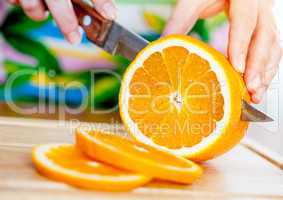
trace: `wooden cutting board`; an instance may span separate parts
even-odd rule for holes
[[[137,199],[176,199],[265,199],[283,199],[283,171],[277,166],[255,152],[240,144],[231,151],[223,156],[202,164],[204,171],[203,177],[193,184],[186,186],[156,181],[130,192],[116,193],[109,193],[94,191],[88,191],[75,188],[65,184],[52,181],[38,174],[35,170],[31,161],[31,148],[34,144],[54,142],[73,142],[73,135],[72,128],[77,125],[72,123],[44,120],[24,119],[8,118],[0,117],[0,200],[7,200],[32,199],[30,200],[78,199],[94,198],[99,199],[126,199],[130,198]],[[114,127],[107,124],[91,124],[100,128],[109,129],[115,128],[119,133],[123,133],[123,128],[119,124]]]

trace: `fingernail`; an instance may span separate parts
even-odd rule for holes
[[[44,11],[44,19],[47,19],[49,15],[49,12],[48,11]]]
[[[9,0],[9,3],[14,4],[16,3],[16,0]]]
[[[37,21],[37,20],[41,21],[39,20],[43,20],[47,18],[47,16],[46,12],[41,12],[43,11],[39,9],[35,9],[33,12],[34,19],[33,17],[33,19]]]
[[[249,87],[249,89],[256,89],[261,87],[261,77],[258,75],[256,75],[250,82],[248,85]]]
[[[256,92],[252,97],[253,101],[256,103],[260,103],[263,98],[264,92],[265,94],[265,89],[264,88],[260,88],[260,89],[256,91]]]
[[[104,4],[103,5],[102,7],[103,13],[101,14],[105,16],[103,17],[110,19],[110,20],[114,20],[117,16],[116,9],[112,3],[108,2]]]
[[[238,58],[235,62],[235,66],[234,66],[238,72],[243,73],[244,73],[245,69],[245,58],[244,54],[240,54]]]
[[[38,5],[38,1],[36,0],[22,0],[23,5],[24,4],[28,4],[32,6],[30,7],[37,6]],[[15,2],[16,2],[16,1],[15,0]]]
[[[79,44],[81,41],[81,33],[78,31],[74,31],[70,33],[67,35],[67,37],[68,41],[72,44]]]

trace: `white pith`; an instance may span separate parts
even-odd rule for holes
[[[140,141],[145,143],[170,152],[179,155],[192,155],[211,144],[215,142],[215,141],[223,132],[229,119],[230,113],[231,103],[230,96],[230,91],[226,84],[227,82],[227,78],[222,68],[209,53],[200,48],[195,45],[181,39],[170,39],[170,43],[166,40],[153,45],[145,51],[140,54],[138,59],[137,59],[131,64],[131,68],[128,69],[124,77],[122,86],[121,91],[121,111],[123,119],[126,121],[126,125],[130,130],[131,133]],[[192,147],[184,147],[177,149],[170,149],[159,145],[154,143],[151,139],[142,134],[138,127],[135,123],[130,117],[128,111],[128,102],[130,96],[129,87],[131,79],[136,71],[139,67],[143,66],[144,61],[152,54],[156,52],[160,52],[164,49],[173,46],[178,46],[186,48],[190,53],[195,53],[210,63],[211,70],[214,71],[221,86],[221,90],[224,100],[224,115],[222,119],[216,123],[216,127],[212,133],[208,136],[202,139],[202,141]],[[177,108],[179,103],[175,103]]]
[[[180,111],[182,107],[183,101],[182,96],[176,91],[170,94],[170,102],[175,106],[178,111]]]

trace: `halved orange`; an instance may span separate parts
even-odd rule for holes
[[[198,165],[184,158],[176,156],[175,155],[135,141],[106,132],[84,128],[78,128],[76,131],[76,142],[79,149],[91,158],[107,163],[120,168],[139,173],[156,178],[186,184],[191,183],[202,175],[202,170]]]
[[[243,136],[248,125],[249,124],[240,120],[242,99],[249,101],[249,97],[241,76],[233,68],[226,58],[220,53],[211,47],[200,41],[191,37],[182,35],[171,35],[158,40],[152,43],[142,50],[128,68],[123,78],[120,93],[119,102],[120,114],[124,124],[130,135],[138,141],[170,152],[174,154],[184,156],[192,160],[199,161],[210,159],[227,151],[239,142]]]
[[[151,180],[149,177],[131,172],[119,169],[113,167],[90,159],[77,150],[75,146],[71,144],[49,144],[45,145],[41,145],[34,148],[32,154],[32,158],[35,165],[39,172],[40,172],[46,176],[56,180],[68,183],[72,185],[87,189],[94,189],[108,191],[123,191],[133,189],[139,186],[143,185]]]

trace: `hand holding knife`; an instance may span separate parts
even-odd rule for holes
[[[102,17],[95,9],[92,2],[88,0],[72,0],[77,17],[78,17],[79,23],[86,33],[88,39],[92,42],[106,51],[113,55],[122,55],[130,60],[134,59],[138,52],[139,52],[149,43],[145,39],[121,26],[117,22],[108,20]],[[241,118],[243,121],[260,122],[265,122],[274,121],[272,119],[260,111],[256,109],[243,100],[242,103],[242,114]]]

